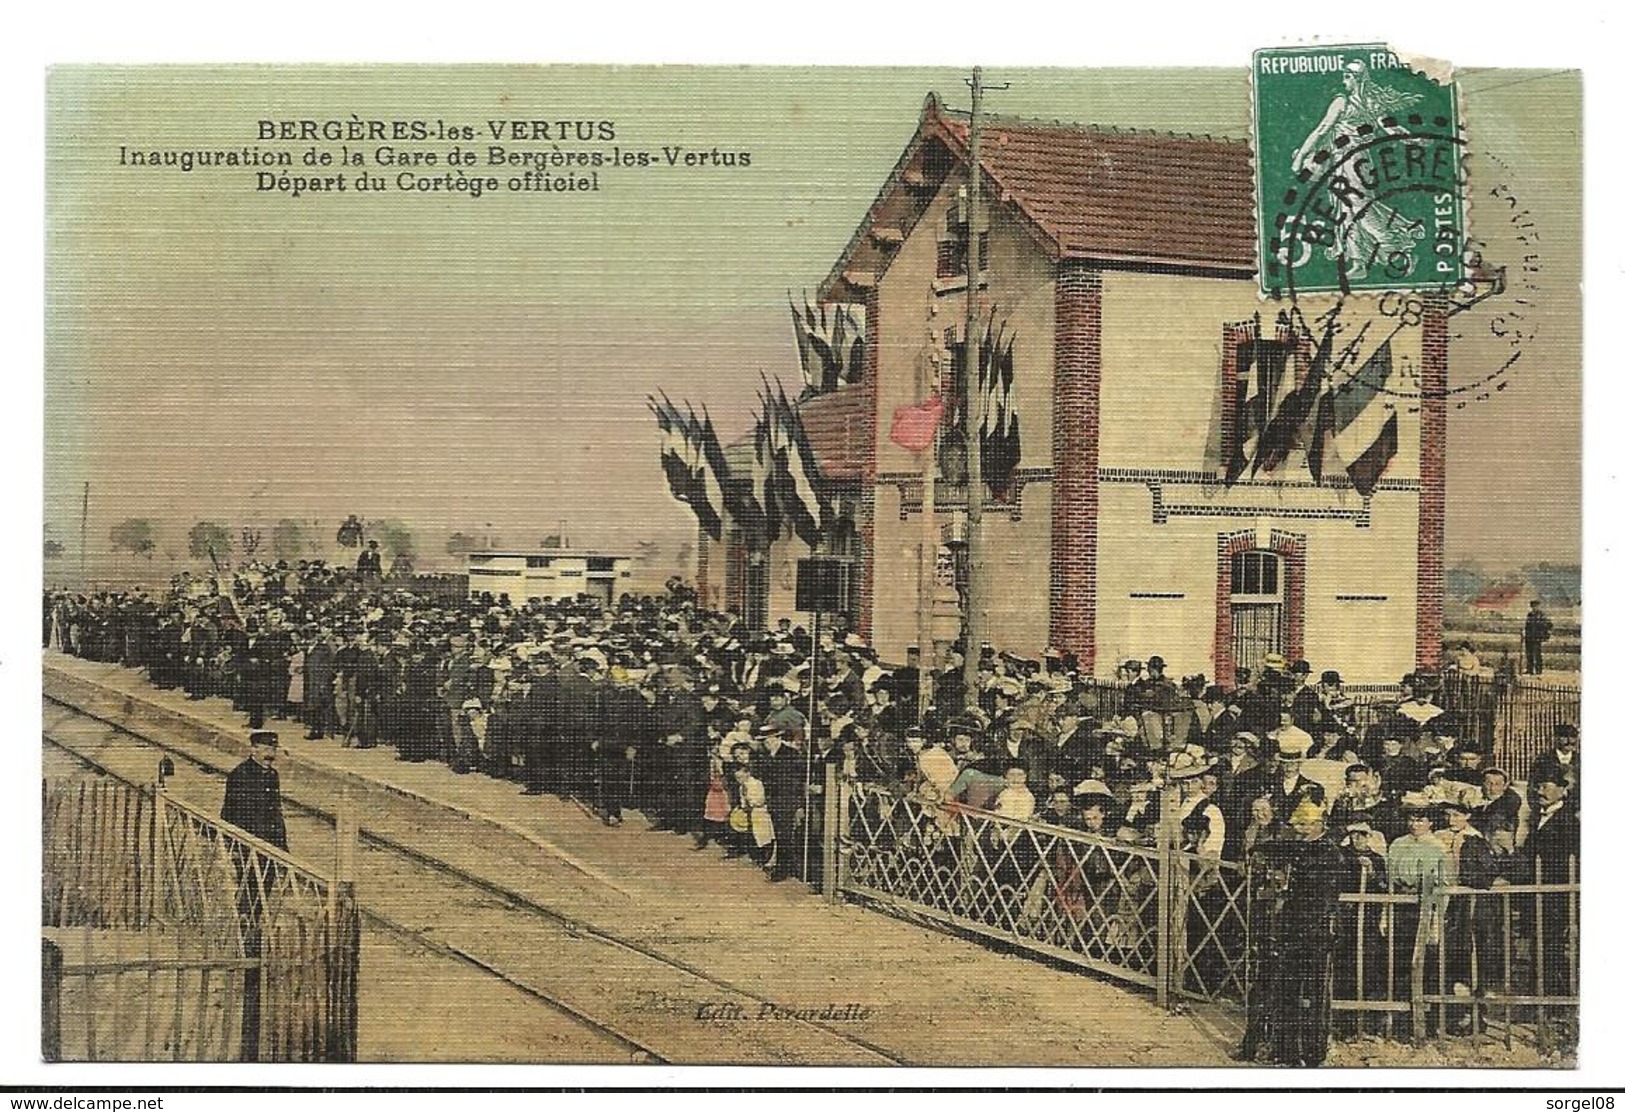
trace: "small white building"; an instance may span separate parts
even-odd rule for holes
[[[506,594],[513,605],[522,605],[531,600],[549,601],[587,595],[597,599],[605,607],[612,606],[618,597],[620,582],[632,577],[632,557],[626,556],[562,549],[533,553],[479,552],[468,556],[468,592],[472,599],[486,593],[496,599]]]

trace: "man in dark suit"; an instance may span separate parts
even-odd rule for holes
[[[1578,879],[1580,836],[1578,815],[1567,799],[1567,785],[1560,773],[1531,774],[1531,788],[1538,805],[1525,849],[1535,871],[1534,879],[1541,884],[1565,884]],[[1541,930],[1546,995],[1569,996],[1572,985],[1569,950],[1571,921],[1578,923],[1578,894],[1561,892],[1537,896]]]
[[[768,810],[772,817],[776,835],[778,851],[769,874],[773,881],[783,881],[798,873],[801,866],[801,826],[798,820],[804,818],[806,769],[806,753],[791,743],[782,729],[770,722],[760,729],[764,748],[754,757],[754,767],[766,790]]]
[[[1532,790],[1541,778],[1554,777],[1566,787],[1566,806],[1577,814],[1580,809],[1580,760],[1578,752],[1579,739],[1577,728],[1570,724],[1558,724],[1554,729],[1554,746],[1537,757],[1531,768],[1529,782]]]
[[[1515,842],[1520,831],[1523,799],[1515,790],[1509,787],[1510,778],[1506,772],[1498,767],[1484,770],[1482,779],[1484,799],[1474,818],[1474,825],[1493,843],[1494,835],[1503,831],[1511,833]]]
[[[227,775],[224,803],[221,814],[223,820],[280,849],[287,849],[286,829],[281,806],[279,777],[274,767],[279,752],[278,735],[272,731],[256,730],[249,733],[250,755]]]
[[[250,755],[227,775],[221,820],[279,849],[287,849],[286,829],[281,804],[279,777],[274,767],[278,754],[278,737],[273,731],[255,730],[249,734]],[[258,957],[262,954],[263,921],[266,893],[274,891],[281,868],[266,854],[234,839],[229,846],[237,883],[237,904],[245,957]],[[241,1055],[244,1060],[257,1060],[260,1018],[260,971],[257,967],[244,970],[241,1031]]]
[[[306,739],[321,740],[334,726],[334,682],[336,671],[336,659],[331,639],[324,632],[317,633],[305,656],[304,678],[305,682],[304,703],[304,716],[307,729]]]
[[[1530,611],[1526,619],[1523,632],[1527,672],[1532,675],[1540,675],[1543,671],[1543,646],[1552,635],[1553,627],[1549,616],[1542,610],[1539,600],[1531,600]]]

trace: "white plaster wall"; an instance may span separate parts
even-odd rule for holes
[[[1260,530],[1266,541],[1272,528],[1308,538],[1304,606],[1304,656],[1316,669],[1337,668],[1349,683],[1392,683],[1414,663],[1416,607],[1415,553],[1418,499],[1414,491],[1382,492],[1373,501],[1370,528],[1358,528],[1350,521],[1310,520],[1280,516],[1171,517],[1165,525],[1152,526],[1152,498],[1145,484],[1102,484],[1096,637],[1098,674],[1109,675],[1122,660],[1160,654],[1167,660],[1170,674],[1213,674],[1218,535],[1247,529]],[[1214,496],[1213,505],[1316,508],[1328,493],[1312,489],[1275,491],[1266,503],[1255,489],[1245,503],[1238,494]],[[1184,599],[1134,599],[1132,593],[1184,593]],[[1189,499],[1200,487],[1165,489],[1169,499]],[[1386,601],[1338,601],[1337,595],[1383,595]]]
[[[1102,365],[1100,465],[1111,468],[1213,469],[1223,466],[1217,455],[1224,324],[1260,316],[1264,335],[1274,335],[1274,321],[1282,303],[1260,301],[1252,281],[1109,272],[1103,275]],[[1387,385],[1390,392],[1373,405],[1392,404],[1400,416],[1400,447],[1384,478],[1417,478],[1420,417],[1416,411],[1421,347],[1420,327],[1400,328],[1392,340],[1395,370]],[[1396,319],[1383,315],[1376,297],[1347,298],[1338,313],[1342,330],[1333,343],[1337,351],[1369,323],[1361,354],[1368,355],[1395,329]],[[1308,478],[1304,454],[1298,451],[1274,477]],[[1304,302],[1302,310],[1312,328],[1333,302],[1325,297]],[[1333,382],[1345,382],[1358,364],[1334,373]]]

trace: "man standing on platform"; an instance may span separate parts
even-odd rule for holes
[[[280,794],[280,784],[275,765],[279,750],[277,733],[258,729],[249,734],[250,755],[227,775],[221,820],[276,848],[286,850],[288,845]],[[263,950],[263,913],[267,893],[273,890],[281,870],[271,858],[235,838],[230,846],[238,892],[237,904],[245,957],[260,957]],[[251,1061],[258,1059],[260,997],[260,970],[257,966],[244,971],[241,1059]]]
[[[1306,798],[1291,812],[1290,823],[1299,841],[1289,861],[1286,887],[1278,923],[1286,941],[1281,952],[1282,969],[1278,970],[1276,1008],[1271,1030],[1276,1064],[1293,1066],[1321,1066],[1329,1049],[1330,1021],[1330,961],[1343,862],[1339,851],[1326,837],[1326,817],[1322,806]]]
[[[1529,675],[1540,675],[1543,671],[1543,645],[1550,637],[1553,630],[1552,623],[1548,615],[1543,611],[1539,600],[1532,600],[1523,631],[1526,670]]]
[[[250,755],[227,775],[225,798],[221,816],[223,820],[280,849],[287,849],[286,829],[281,804],[279,778],[274,766],[280,749],[278,735],[272,731],[256,730],[249,734]]]

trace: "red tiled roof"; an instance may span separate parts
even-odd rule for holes
[[[836,480],[860,478],[864,475],[871,421],[872,393],[855,385],[848,385],[829,393],[818,395],[801,402],[796,407],[824,478]]]
[[[983,125],[982,160],[986,173],[1048,239],[1053,250],[1063,256],[1254,270],[1256,265],[1251,154],[1248,145],[1239,141],[996,120]],[[968,119],[942,115],[941,125],[962,158],[968,155]]]
[[[1243,141],[990,117],[983,127],[982,168],[993,187],[987,201],[1011,204],[1044,249],[1054,258],[1076,258],[1132,266],[1173,266],[1245,276],[1256,272],[1251,151]],[[905,235],[942,179],[943,167],[929,161],[933,149],[961,165],[968,161],[969,122],[965,114],[945,112],[933,94],[927,101],[918,131],[820,290],[823,297],[840,293],[847,274],[878,275],[890,260],[890,252],[869,234],[899,226]],[[926,194],[908,188],[924,180]]]

